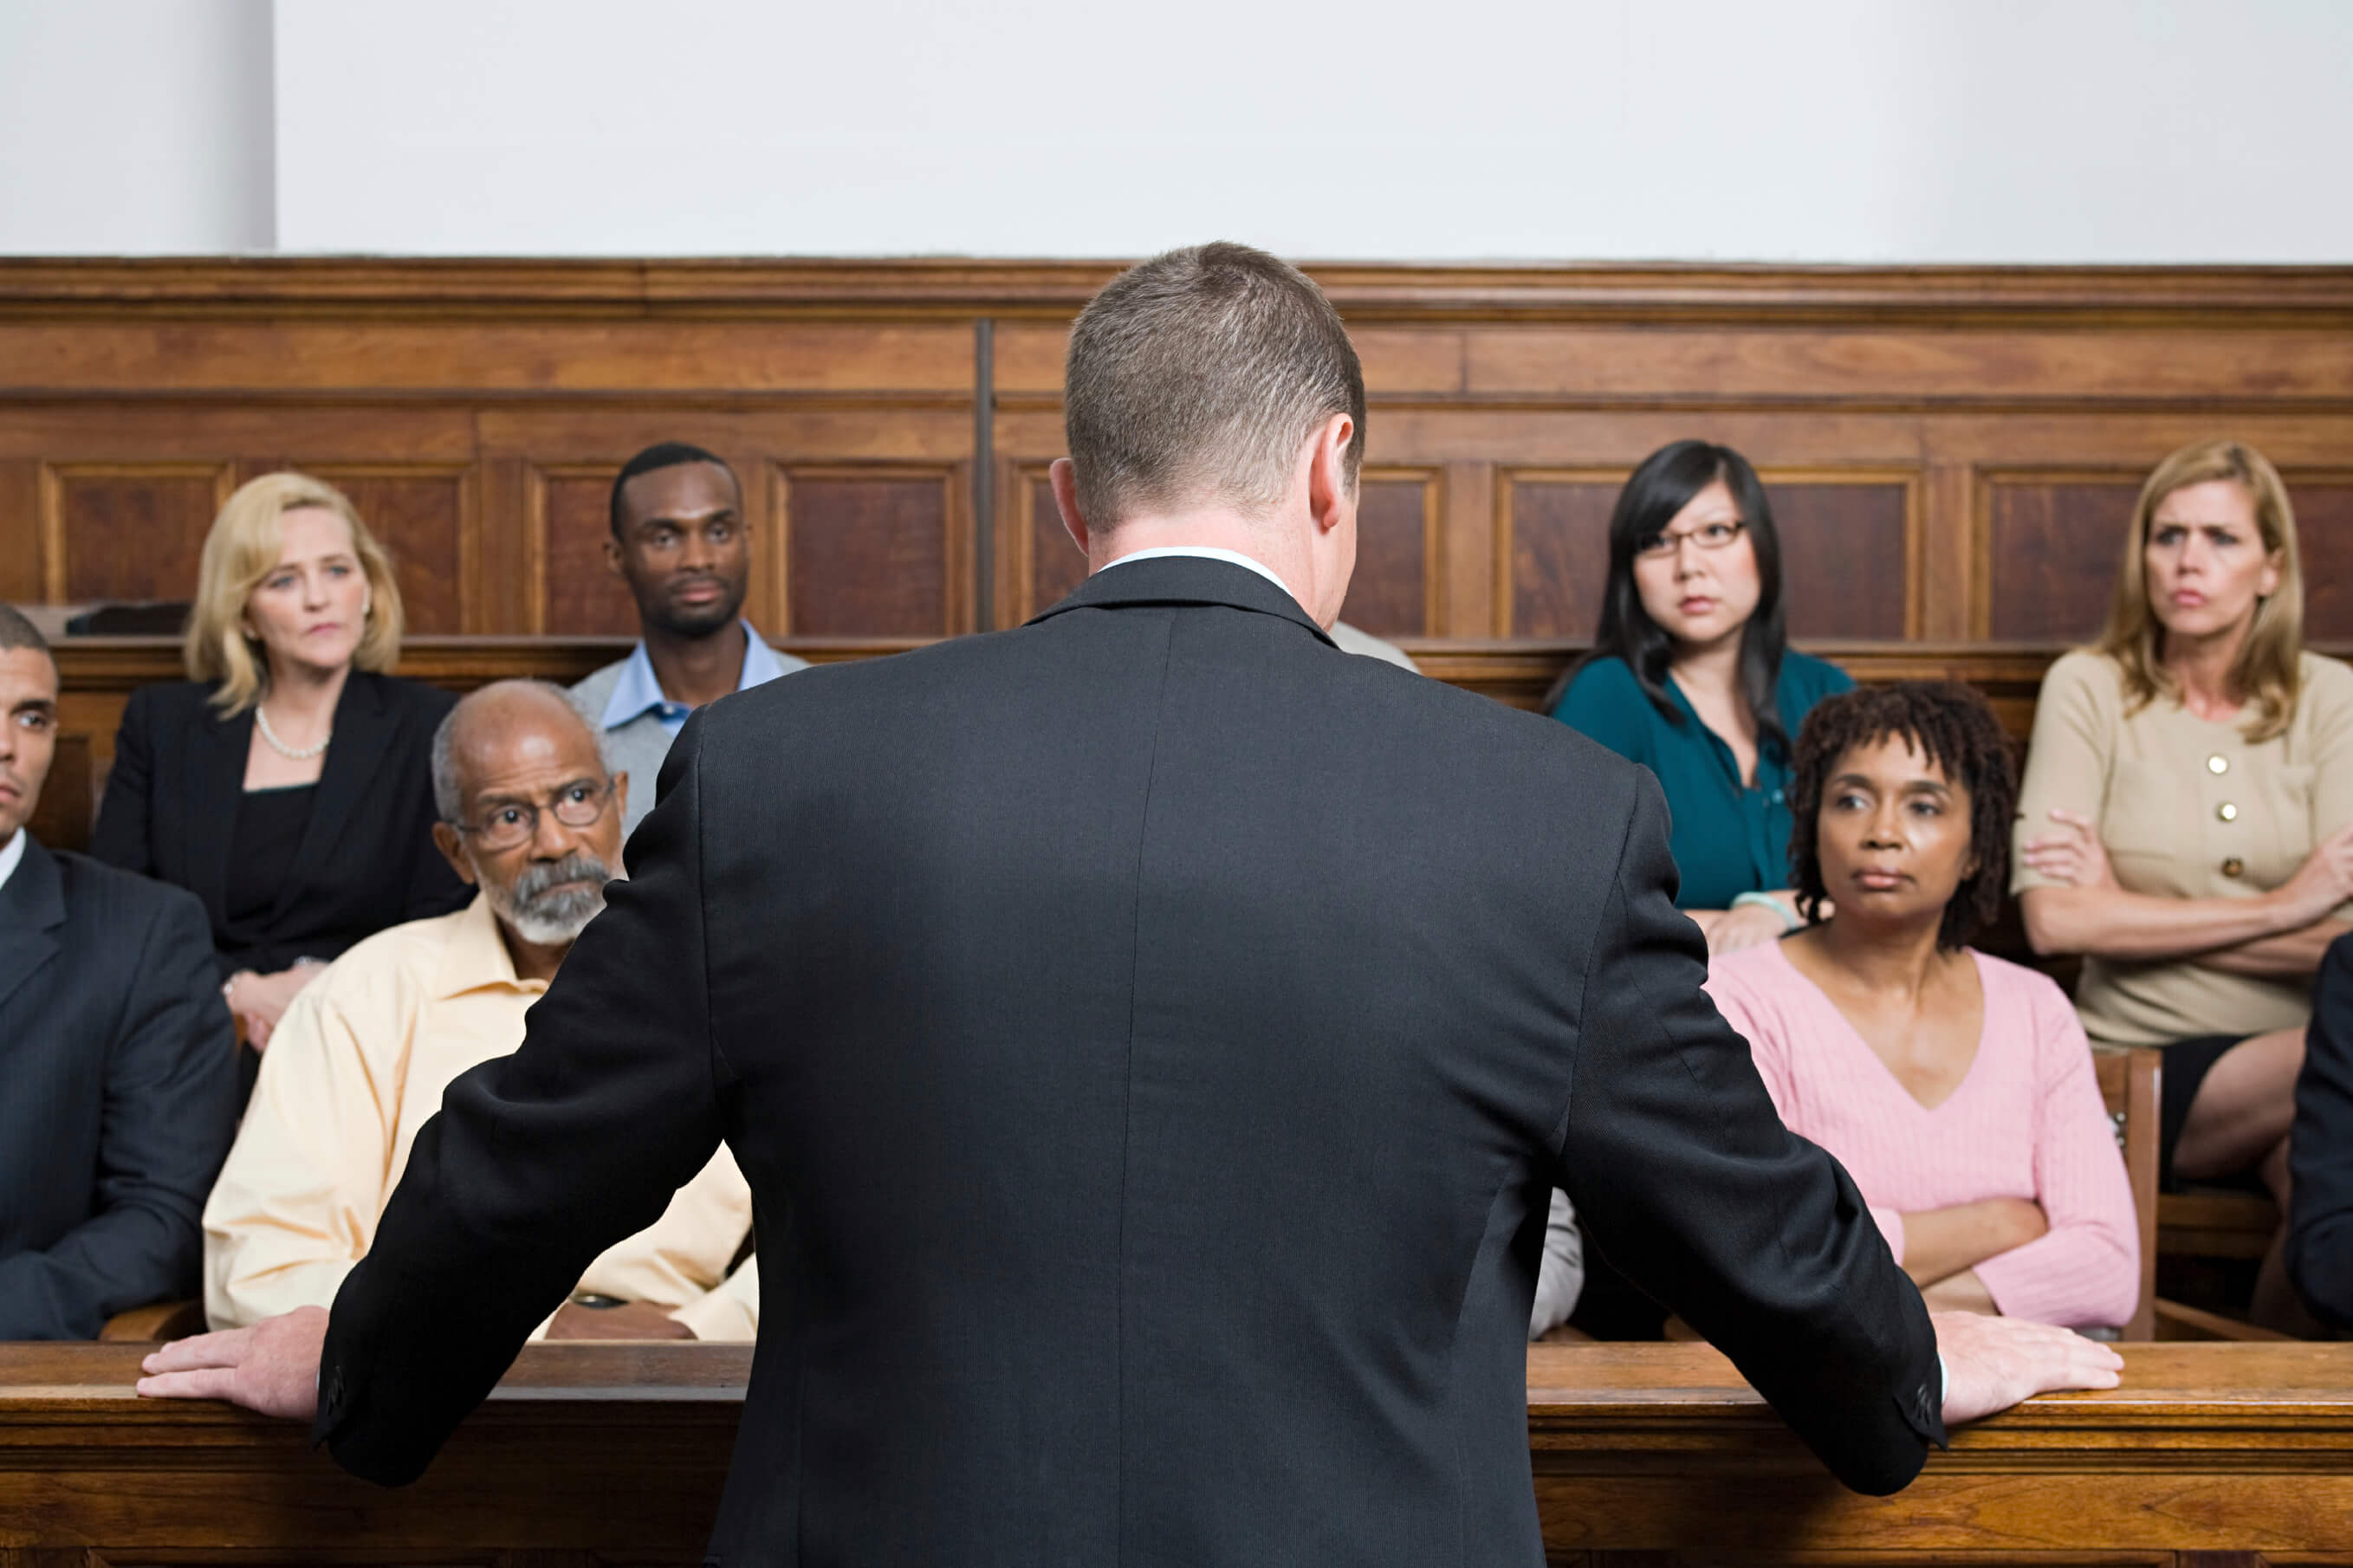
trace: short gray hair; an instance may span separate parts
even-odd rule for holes
[[[465,803],[455,758],[455,738],[460,717],[469,705],[486,693],[517,688],[533,689],[552,697],[577,719],[595,742],[600,767],[609,780],[613,770],[603,730],[583,712],[567,690],[547,680],[517,679],[493,682],[468,694],[455,705],[438,726],[431,743],[430,768],[437,816],[442,822],[460,823]]]
[[[1366,409],[1362,369],[1338,313],[1312,280],[1281,259],[1248,246],[1220,242],[1167,252],[1125,271],[1102,290],[1079,316],[1070,341],[1065,378],[1066,438],[1082,511],[1092,528],[1106,529],[1140,511],[1213,498],[1260,516],[1281,501],[1300,444],[1332,415],[1349,414],[1356,428],[1344,460],[1352,487],[1363,457]]]
[[[0,602],[0,652],[20,649],[31,649],[50,657],[54,663],[54,653],[47,640],[31,620],[11,605]]]

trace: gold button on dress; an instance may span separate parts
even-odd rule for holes
[[[2221,865],[2221,874],[2228,878],[2238,879],[2243,874],[2244,868],[2242,860],[2235,856],[2225,859]]]
[[[2206,765],[2210,773],[2218,775],[2227,773],[2230,765],[2228,759],[2221,754],[2212,754],[2207,759]]]
[[[2228,822],[2235,821],[2238,816],[2238,808],[2233,803],[2225,802],[2217,806],[2217,816],[2221,821]]]

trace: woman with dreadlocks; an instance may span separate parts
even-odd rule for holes
[[[2138,1245],[2130,1187],[2100,1098],[2086,1037],[2067,998],[2048,977],[1971,950],[1967,941],[1996,914],[2007,870],[2015,786],[2000,724],[1976,692],[1947,683],[1905,683],[1830,697],[1810,712],[1797,743],[1791,793],[1793,885],[1811,923],[1788,938],[1715,958],[1706,984],[1721,1011],[1747,1039],[1768,1091],[1790,1129],[1830,1150],[1852,1175],[1894,1254],[1936,1309],[1994,1312],[2068,1326],[2123,1324],[2137,1305]]]

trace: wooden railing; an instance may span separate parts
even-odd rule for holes
[[[1958,1433],[1908,1489],[1883,1500],[1844,1493],[1719,1354],[1701,1345],[1540,1346],[1529,1350],[1528,1421],[1535,1488],[1549,1561],[1588,1568],[1747,1563],[2134,1564],[2140,1568],[2253,1568],[2260,1563],[2341,1564],[2353,1555],[2353,1346],[2154,1345],[2126,1347],[2125,1386],[2112,1392],[2042,1398]],[[131,1391],[140,1349],[112,1345],[0,1346],[0,1566],[89,1568],[112,1563],[376,1565],[423,1561],[522,1568],[697,1563],[728,1464],[750,1361],[748,1347],[533,1345],[415,1487],[386,1491],[350,1479],[309,1447],[303,1430],[215,1405],[142,1401]]]

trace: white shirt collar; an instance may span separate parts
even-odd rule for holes
[[[23,858],[28,831],[20,826],[10,837],[5,846],[0,846],[0,888],[4,888]]]
[[[1120,557],[1107,563],[1102,570],[1134,562],[1173,557],[1194,557],[1214,560],[1242,567],[1259,574],[1281,589],[1296,603],[1302,602],[1276,573],[1261,562],[1240,552],[1217,547],[1198,546],[1168,546],[1141,550]]]

